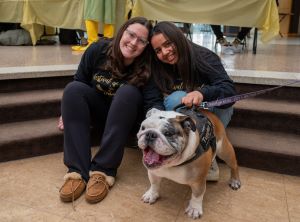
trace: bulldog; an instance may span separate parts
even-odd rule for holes
[[[172,111],[161,111],[154,108],[147,112],[146,118],[142,123],[139,131],[137,135],[139,148],[143,151],[143,163],[148,172],[148,176],[151,186],[141,198],[145,203],[154,204],[160,195],[159,191],[162,178],[166,178],[181,184],[190,185],[192,192],[191,198],[185,212],[190,217],[194,219],[200,218],[203,213],[202,201],[206,188],[206,178],[212,162],[217,155],[220,158],[231,168],[231,176],[229,182],[229,186],[234,190],[241,188],[241,183],[239,178],[238,165],[233,147],[226,135],[225,130],[223,125],[216,115],[206,110],[201,109],[195,110],[183,108],[178,112]]]

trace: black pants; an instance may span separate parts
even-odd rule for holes
[[[129,85],[124,85],[118,89],[115,95],[112,99],[98,92],[93,88],[81,82],[73,81],[66,86],[62,100],[62,114],[64,125],[64,163],[69,168],[69,172],[78,172],[87,182],[89,178],[89,171],[100,171],[105,173],[110,176],[116,176],[117,169],[121,163],[127,138],[131,130],[135,124],[139,115],[142,110],[142,95],[136,87]],[[98,128],[99,136],[100,149],[91,160],[91,126]]]
[[[222,38],[223,36],[223,32],[221,30],[221,26],[219,25],[211,25],[211,27],[217,39]],[[237,37],[239,40],[243,40],[250,31],[252,29],[247,27],[242,27],[240,31],[237,35]]]

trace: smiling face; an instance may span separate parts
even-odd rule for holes
[[[124,32],[121,38],[120,43],[120,49],[122,54],[124,58],[124,63],[125,65],[129,65],[133,62],[135,58],[141,55],[148,43],[147,38],[148,40],[148,33],[149,35],[148,29],[144,26],[138,23],[136,23],[128,26],[127,28]]]
[[[151,44],[158,58],[161,62],[173,65],[177,63],[178,61],[178,53],[175,44],[168,39],[161,33],[154,35],[151,39]]]

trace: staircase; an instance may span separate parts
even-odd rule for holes
[[[38,77],[31,76],[31,78],[26,78],[11,74],[11,78],[5,78],[0,80],[0,138],[0,162],[48,154],[62,151],[63,145],[63,133],[56,128],[58,117],[60,114],[60,101],[63,93],[63,89],[68,82],[72,81],[71,73],[74,73],[75,70],[70,70],[63,75],[59,72],[45,71],[43,78],[42,75],[37,75]],[[29,77],[27,72],[21,76]]]
[[[293,175],[300,175],[300,87],[284,87],[260,96],[240,101],[235,104],[235,112],[227,130],[228,135],[235,148],[239,164],[242,166],[276,172]],[[63,150],[63,133],[57,129],[57,121],[60,114],[60,102],[62,95],[64,86],[72,80],[72,74],[76,70],[69,70],[69,72],[48,75],[46,70],[44,75],[33,75],[29,78],[24,78],[25,75],[12,78],[1,78],[0,81],[0,133],[0,162],[59,152]],[[271,87],[266,85],[237,83],[237,88],[239,93],[250,92]]]
[[[259,96],[239,101],[234,106],[234,114],[227,131],[229,137],[235,148],[239,165],[259,169],[293,175],[300,175],[300,87],[283,87]],[[256,91],[272,87],[272,86],[238,83],[237,88],[239,94],[249,92]]]

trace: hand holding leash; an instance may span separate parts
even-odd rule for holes
[[[201,93],[198,91],[193,91],[189,93],[181,99],[181,103],[188,107],[192,107],[194,105],[199,106],[199,104],[203,101],[203,97],[202,93]]]
[[[269,88],[252,92],[237,95],[216,100],[207,102],[203,102],[203,95],[198,91],[193,91],[189,93],[184,97],[183,97],[181,101],[183,103],[178,105],[172,110],[176,111],[179,108],[185,106],[195,109],[195,107],[206,109],[213,107],[216,107],[224,105],[231,103],[237,102],[237,101],[245,99],[259,95],[278,89],[282,87],[287,86],[298,83],[300,82],[300,80],[295,80],[293,81],[292,81],[282,85]]]

